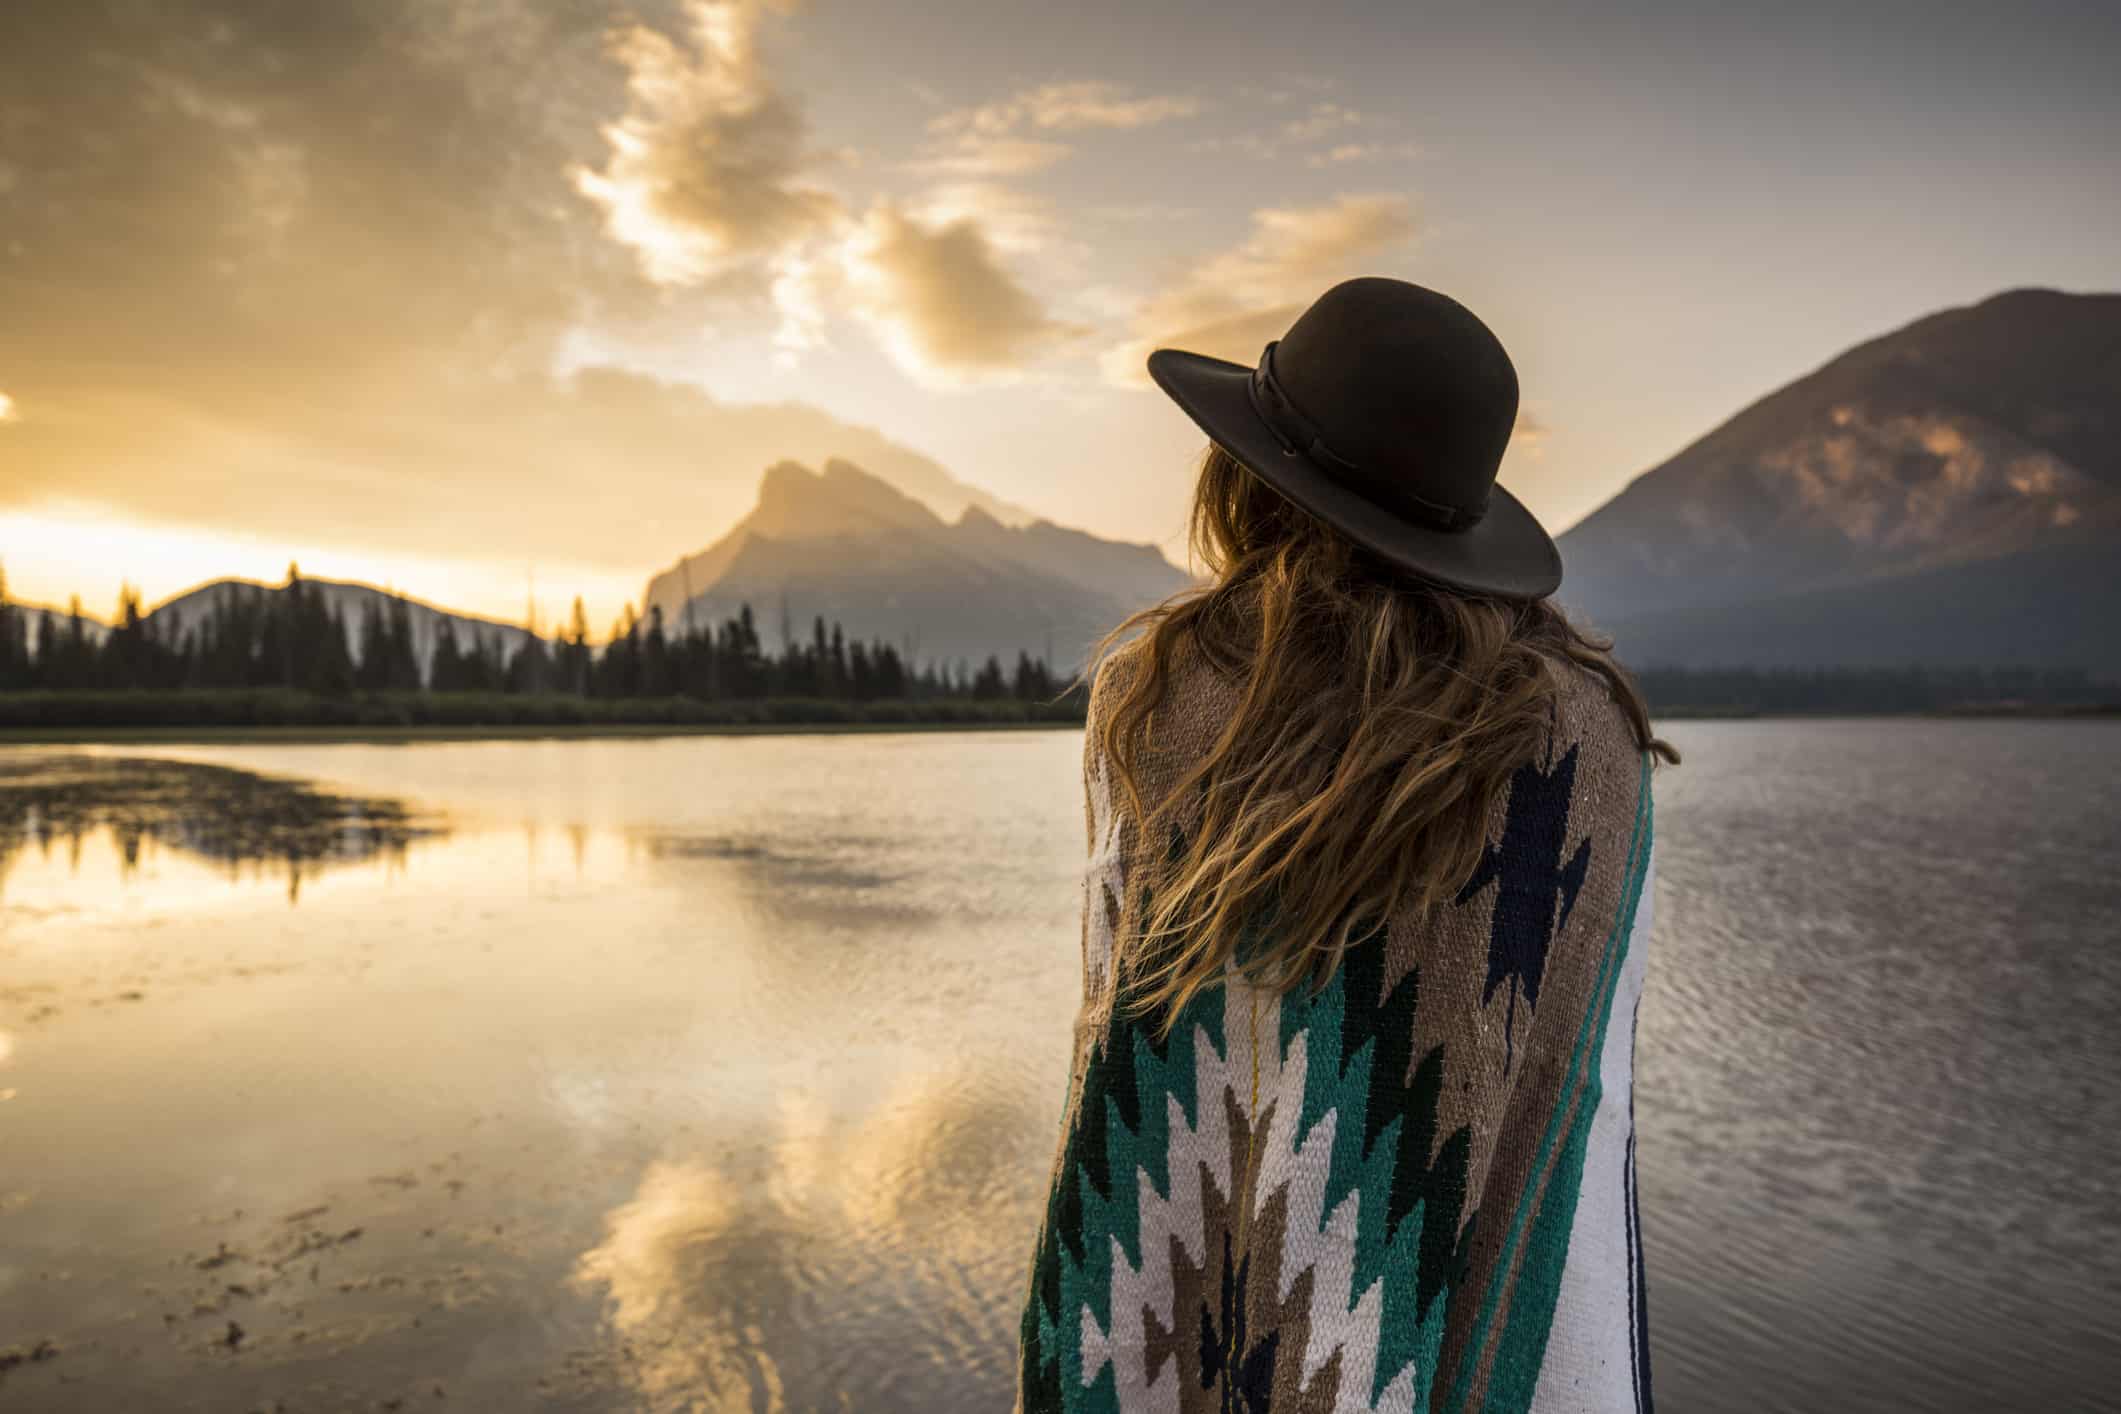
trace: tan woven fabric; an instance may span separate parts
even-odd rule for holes
[[[1647,1407],[1647,1357],[1635,1215],[1631,1108],[1633,1008],[1641,987],[1651,849],[1647,758],[1599,679],[1574,679],[1544,758],[1520,770],[1488,822],[1489,855],[1467,896],[1425,927],[1402,915],[1351,953],[1343,973],[1321,998],[1275,996],[1233,977],[1192,1006],[1163,1048],[1114,1008],[1112,948],[1141,918],[1149,848],[1096,744],[1095,728],[1138,663],[1138,642],[1106,659],[1093,686],[1083,760],[1086,843],[1081,941],[1084,983],[1063,1120],[1025,1301],[1017,1410],[1295,1411]],[[1153,803],[1210,747],[1237,702],[1237,687],[1186,657],[1150,725],[1143,787]]]

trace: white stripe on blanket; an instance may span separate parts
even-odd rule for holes
[[[1532,1403],[1531,1414],[1601,1414],[1639,1409],[1634,1332],[1634,1255],[1628,1174],[1635,1015],[1642,989],[1652,917],[1655,853],[1653,836],[1600,1058],[1602,1092],[1592,1121],[1581,1184],[1552,1323]]]

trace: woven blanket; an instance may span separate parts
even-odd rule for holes
[[[1542,758],[1519,767],[1490,817],[1485,856],[1453,904],[1423,925],[1397,915],[1356,943],[1326,989],[1276,995],[1229,972],[1182,1010],[1167,1042],[1115,1004],[1112,944],[1147,908],[1147,840],[1131,818],[1094,732],[1137,660],[1138,641],[1104,659],[1093,684],[1084,752],[1083,991],[1060,1136],[1021,1315],[1016,1414],[1092,1411],[1251,1414],[1453,1410],[1649,1410],[1649,1368],[1635,1185],[1632,1079],[1635,1013],[1643,982],[1653,863],[1649,759],[1600,680],[1583,672],[1563,699]],[[1237,703],[1235,688],[1183,654],[1142,756],[1143,792],[1153,804],[1210,745]]]

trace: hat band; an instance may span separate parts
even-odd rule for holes
[[[1281,444],[1285,454],[1306,456],[1338,474],[1386,508],[1398,511],[1435,529],[1456,533],[1467,529],[1484,517],[1486,502],[1470,508],[1428,501],[1409,490],[1402,481],[1383,476],[1332,451],[1315,425],[1286,397],[1270,367],[1277,340],[1268,342],[1249,381],[1249,396],[1255,411]]]

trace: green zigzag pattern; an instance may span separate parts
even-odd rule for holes
[[[1374,1199],[1358,1205],[1353,1300],[1381,1278],[1385,1284],[1370,1403],[1411,1363],[1415,1368],[1415,1408],[1426,1407],[1444,1332],[1446,1305],[1440,1298],[1464,1263],[1465,1243],[1456,1241],[1469,1155],[1469,1133],[1461,1128],[1437,1150],[1434,1141],[1443,1070],[1441,1046],[1427,1051],[1408,1082],[1375,1086],[1372,1073],[1407,1074],[1419,975],[1411,973],[1382,997],[1382,946],[1356,947],[1324,988],[1308,996],[1293,991],[1283,999],[1280,1044],[1285,1063],[1298,1034],[1307,1036],[1307,1080],[1294,1142],[1298,1144],[1327,1114],[1339,1113],[1322,1212],[1328,1214],[1353,1191]],[[1137,1172],[1146,1174],[1160,1197],[1170,1197],[1168,1095],[1177,1099],[1189,1127],[1200,1123],[1193,1032],[1201,1028],[1219,1058],[1226,1054],[1222,990],[1214,989],[1191,1002],[1166,1043],[1159,1044],[1118,1005],[1086,1063],[1079,1112],[1048,1207],[1022,1330],[1025,1414],[1063,1410],[1117,1411],[1116,1379],[1108,1364],[1073,1407],[1062,1392],[1082,1389],[1080,1313],[1086,1306],[1102,1328],[1109,1329],[1113,1241],[1132,1265],[1141,1265]],[[1351,985],[1357,998],[1380,997],[1371,1005],[1348,1006]],[[1174,857],[1184,841],[1175,831],[1170,844]]]
[[[1325,987],[1310,994],[1291,993],[1283,999],[1281,1046],[1285,1064],[1297,1036],[1306,1038],[1306,1089],[1293,1143],[1299,1147],[1319,1122],[1337,1113],[1321,1215],[1329,1217],[1348,1194],[1360,1192],[1351,1302],[1381,1278],[1384,1283],[1377,1358],[1368,1402],[1374,1403],[1399,1372],[1414,1364],[1415,1408],[1426,1408],[1448,1314],[1442,1296],[1464,1258],[1464,1245],[1453,1242],[1462,1208],[1470,1151],[1470,1132],[1461,1128],[1430,1159],[1443,1076],[1442,1047],[1429,1049],[1406,1084],[1374,1085],[1381,1058],[1385,1074],[1406,1074],[1419,973],[1412,972],[1373,1006],[1363,1001],[1382,993],[1383,936],[1352,948]]]
[[[1190,1128],[1199,1124],[1194,1034],[1201,1030],[1218,1056],[1225,1054],[1222,992],[1201,993],[1181,1013],[1167,1040],[1160,1042],[1129,1014],[1121,997],[1086,1061],[1076,1126],[1068,1138],[1035,1256],[1033,1291],[1021,1327],[1025,1414],[1044,1414],[1075,1406],[1088,1411],[1117,1411],[1116,1373],[1107,1363],[1077,1406],[1064,1403],[1063,1392],[1082,1388],[1080,1313],[1086,1305],[1102,1329],[1111,1327],[1112,1245],[1116,1240],[1130,1265],[1141,1265],[1138,1172],[1147,1174],[1160,1197],[1170,1197],[1168,1096],[1177,1100]],[[1168,847],[1176,858],[1184,838],[1174,830]],[[1139,892],[1144,915],[1152,899],[1146,884]],[[1079,1234],[1080,1244],[1063,1240],[1063,1234]]]

